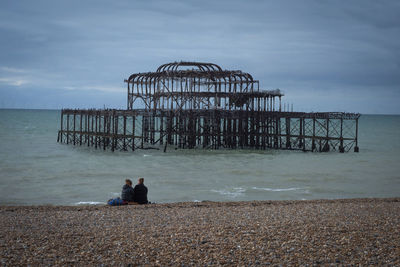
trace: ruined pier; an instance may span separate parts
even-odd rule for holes
[[[165,151],[169,148],[191,149],[195,148],[216,149],[279,149],[326,152],[331,151],[346,152],[352,150],[358,153],[358,124],[359,114],[338,112],[323,112],[311,113],[282,111],[282,101],[283,94],[279,89],[271,90],[261,90],[257,81],[248,72],[223,70],[217,64],[192,62],[175,62],[160,66],[155,72],[133,74],[125,81],[127,85],[127,110],[105,109],[101,110],[91,109],[85,110],[63,109],[61,113],[61,123],[58,135],[58,142],[70,144],[91,146],[102,149],[133,151],[137,149],[161,149]]]

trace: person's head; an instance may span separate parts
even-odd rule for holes
[[[126,179],[125,181],[127,185],[132,186],[132,181],[130,179]]]
[[[144,178],[139,178],[138,180],[138,184],[143,184],[144,182]]]

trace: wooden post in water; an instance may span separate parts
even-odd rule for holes
[[[106,130],[107,126],[107,116],[108,116],[105,112],[104,114],[104,118],[103,129],[104,127],[103,132],[103,150],[107,149],[106,148],[106,138],[107,130],[106,132],[107,128]]]
[[[82,112],[80,112],[80,115],[79,118],[80,116],[79,120],[80,122],[79,126],[80,124],[79,129],[79,144],[81,147],[82,143],[82,137],[83,133],[82,128]]]
[[[68,112],[67,117],[67,144],[69,144],[69,133],[70,135],[69,130],[69,119],[70,115]]]
[[[74,146],[76,144],[75,139],[76,141],[76,110],[74,110],[73,117],[73,142]]]
[[[326,121],[326,137],[324,146],[322,150],[322,152],[329,152],[330,147],[329,146],[329,118],[327,118]]]
[[[60,128],[61,126],[59,133],[58,132],[58,137],[57,142],[61,142],[62,144],[63,140],[63,119],[64,111],[62,108],[61,113],[61,123]]]
[[[96,133],[94,127],[94,121],[95,117],[94,110],[92,110],[91,113],[91,134],[92,132],[91,137],[91,144],[89,145],[93,146],[94,142],[94,137]]]
[[[125,151],[127,150],[126,145],[126,129],[127,119],[125,115],[123,115],[123,150]]]
[[[340,142],[339,151],[340,153],[344,153],[343,135],[343,117],[341,117],[340,120],[341,124],[340,122]]]
[[[315,141],[315,136],[316,118],[314,113],[312,118],[313,120],[313,128],[312,143],[312,147],[311,149],[313,153],[316,148]]]
[[[291,127],[290,123],[291,119],[288,117],[285,118],[286,122],[285,124],[286,128],[286,149],[291,149],[291,143],[290,139],[291,131]]]
[[[94,140],[94,144],[96,149],[97,149],[98,143],[99,130],[98,129],[98,113],[96,110],[95,115],[95,132],[96,134]]]
[[[359,152],[358,141],[358,118],[356,118],[356,128],[355,139],[355,143],[354,152]]]

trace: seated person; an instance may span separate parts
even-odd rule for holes
[[[121,198],[123,201],[132,202],[134,201],[134,191],[132,187],[132,181],[130,179],[126,179],[125,181],[126,183],[123,187],[122,189]]]
[[[138,203],[141,204],[148,204],[148,201],[147,196],[148,190],[146,186],[144,184],[144,178],[139,178],[138,180],[138,184],[136,185],[135,186],[133,190],[134,192],[134,196],[133,201]]]

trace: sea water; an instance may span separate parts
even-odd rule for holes
[[[0,110],[0,205],[40,205],[45,204],[64,205],[97,204],[105,203],[107,199],[119,196],[125,179],[130,177],[135,183],[138,177],[144,177],[149,191],[148,197],[150,201],[158,203],[189,201],[204,201],[291,200],[348,198],[400,197],[400,116],[378,115],[362,115],[359,121],[359,153],[350,152],[342,154],[337,152],[319,153],[271,150],[176,150],[170,149],[165,153],[161,150],[137,150],[133,152],[112,152],[85,146],[76,146],[57,143],[57,133],[60,123],[60,111],[50,110]]]

